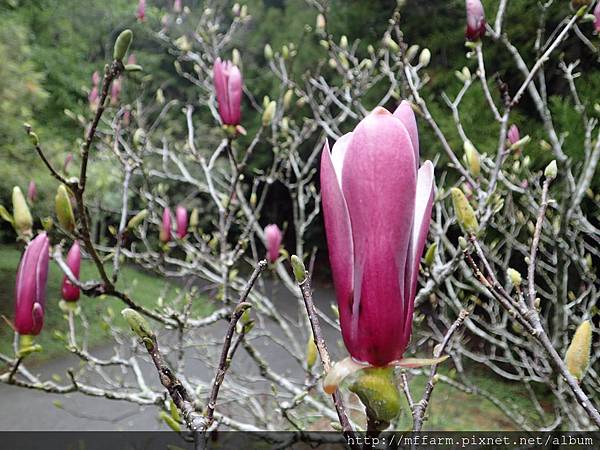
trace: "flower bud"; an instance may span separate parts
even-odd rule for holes
[[[470,140],[466,140],[463,145],[465,157],[467,163],[470,171],[474,177],[478,177],[480,173],[480,156],[476,149]]]
[[[296,255],[291,255],[291,263],[294,275],[297,283],[303,283],[306,278],[306,270],[303,262],[301,258]]]
[[[122,61],[126,54],[129,48],[132,41],[133,34],[131,30],[127,29],[120,33],[116,40],[114,45],[113,58],[118,61]]]
[[[317,32],[322,33],[325,31],[326,25],[326,20],[324,15],[322,14],[318,14],[316,20],[316,28]]]
[[[419,57],[419,63],[422,67],[426,67],[429,65],[431,58],[431,52],[428,48],[424,48],[426,49],[423,49]]]
[[[32,236],[33,220],[28,205],[19,187],[15,186],[12,193],[13,212],[14,228],[20,236]]]
[[[134,310],[129,308],[124,308],[121,313],[122,315],[129,325],[131,329],[136,335],[142,339],[146,346],[150,345],[149,350],[153,349],[153,340],[155,336],[152,330],[145,319],[141,314]]]
[[[31,180],[28,186],[28,189],[27,198],[30,204],[32,204],[35,200],[37,196],[37,187],[35,181]]]
[[[182,206],[176,206],[176,234],[179,239],[183,239],[187,235],[188,225],[188,217],[187,210]]]
[[[273,51],[271,45],[267,43],[264,48],[264,56],[267,61],[271,61],[273,58]]]
[[[592,330],[590,320],[585,320],[578,327],[567,350],[565,357],[565,363],[570,373],[579,381],[581,381],[590,363],[590,355],[592,336]]]
[[[140,211],[130,219],[127,225],[128,230],[133,230],[139,226],[144,220],[147,216],[149,212],[145,209],[144,209]]]
[[[409,47],[405,54],[405,59],[407,62],[411,62],[412,60],[417,54],[419,50],[419,45],[415,44]]]
[[[191,212],[189,224],[189,229],[193,231],[198,227],[199,223],[199,212],[197,208],[193,208]]]
[[[283,104],[284,110],[288,110],[291,104],[291,103],[293,96],[294,93],[292,89],[288,89],[284,95],[283,100]]]
[[[276,108],[276,103],[275,101],[271,101],[267,106],[264,111],[262,117],[262,125],[264,126],[268,126],[271,122],[272,121],[275,114]]]
[[[266,226],[264,230],[266,246],[267,250],[267,258],[269,262],[274,263],[278,259],[279,255],[279,251],[281,246],[282,240],[282,232],[276,224],[271,224]]]
[[[553,160],[545,169],[544,173],[545,177],[549,180],[552,180],[556,178],[557,174],[557,167],[556,160]]]
[[[81,262],[81,257],[80,246],[77,240],[75,240],[67,255],[66,263],[75,278],[79,281]],[[73,284],[66,275],[63,277],[61,293],[64,300],[68,302],[74,302],[78,300],[80,296],[80,291],[79,287]]]
[[[70,232],[73,232],[75,228],[75,219],[69,195],[66,186],[61,184],[57,189],[57,193],[55,199],[55,212],[61,226],[66,230]]]
[[[512,268],[508,268],[507,270],[507,274],[513,286],[518,287],[520,287],[522,282],[522,278],[520,273],[516,270]]]
[[[348,47],[348,41],[347,36],[343,35],[342,34],[340,41],[340,48],[346,50]]]
[[[170,208],[167,207],[163,210],[162,221],[160,230],[159,234],[159,238],[160,242],[165,243],[169,242],[171,238],[171,219]]]
[[[428,249],[424,257],[425,263],[430,268],[433,264],[435,256],[437,249],[437,244],[433,243]]]
[[[476,233],[479,226],[475,213],[464,194],[459,188],[453,187],[451,190],[453,204],[457,220],[459,224],[464,231],[469,234]]]
[[[400,48],[399,46],[389,34],[386,34],[384,37],[383,42],[386,47],[391,51],[394,52],[398,52]]]

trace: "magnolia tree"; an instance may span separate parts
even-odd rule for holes
[[[388,428],[421,430],[437,382],[490,400],[521,429],[597,429],[600,425],[595,396],[600,387],[600,376],[594,367],[600,348],[591,344],[600,286],[594,268],[600,238],[591,185],[600,156],[598,108],[578,94],[586,75],[576,72],[578,63],[557,57],[565,42],[599,52],[593,32],[600,28],[600,4],[579,1],[545,40],[545,12],[552,2],[539,3],[540,22],[534,60],[526,61],[503,27],[509,2],[500,0],[487,17],[479,0],[466,0],[466,66],[457,70],[458,95],[431,95],[426,84],[431,52],[405,40],[399,25],[401,3],[381,31],[380,46],[364,47],[328,32],[326,5],[311,0],[317,19],[309,31],[318,35],[326,63],[297,78],[290,69],[299,49],[291,44],[277,50],[267,45],[263,52],[276,89],[261,102],[254,97],[252,83],[243,83],[242,54],[231,48],[232,39],[253,20],[245,5],[226,12],[218,2],[207,2],[198,23],[191,23],[193,13],[176,0],[155,37],[170,46],[181,81],[196,86],[197,98],[179,104],[179,119],[186,138],[179,141],[167,132],[165,118],[179,100],[119,104],[120,83],[142,68],[131,59],[132,31],[124,30],[115,42],[113,59],[94,77],[90,100],[93,113],[78,155],[79,175],[71,178],[45,155],[43,141],[27,126],[33,146],[57,183],[56,220],[42,219],[44,231],[36,228],[28,208],[37,194],[32,183],[26,200],[17,186],[13,193],[13,214],[3,211],[26,248],[16,273],[14,354],[0,355],[5,367],[1,382],[51,393],[73,393],[156,406],[166,424],[177,431],[308,429],[380,432]],[[42,330],[46,308],[60,308],[65,312],[65,347],[82,362],[65,383],[42,379],[27,368],[27,357],[38,348],[34,339]],[[86,187],[94,163],[106,159],[121,178],[120,207],[110,222],[111,239],[104,244],[91,229],[93,210]],[[544,72],[561,71],[581,118],[580,131],[584,136],[583,163],[575,164],[567,155],[561,130],[555,127]],[[308,245],[307,234],[318,226],[323,215],[337,303],[332,315],[328,305],[313,301],[311,278],[317,249]],[[118,298],[129,329],[118,325],[110,313],[101,316],[113,339],[113,355],[101,356],[88,349],[87,331],[101,322],[85,316],[77,302],[95,302],[100,295]],[[468,136],[461,121],[462,100],[474,89],[482,90],[498,136],[496,148],[478,148],[478,136]],[[142,305],[135,288],[120,289],[118,281],[127,262],[182,285],[175,295]],[[522,384],[531,399],[532,414],[525,414],[472,382],[467,369],[477,362],[493,375]],[[522,77],[518,85],[494,84],[486,75],[485,44],[493,41],[503,48]],[[275,184],[288,192],[292,221],[265,226],[263,215]],[[535,107],[545,138],[537,144],[511,119],[526,96]],[[64,273],[61,304],[45,304],[48,264],[58,264]],[[534,144],[543,146],[553,159],[547,167],[534,168],[527,153]],[[419,129],[436,137],[429,161],[420,162]],[[411,393],[408,379],[423,372],[427,380],[421,399]],[[327,350],[337,347],[337,339],[325,341],[324,326],[344,341],[336,363]],[[92,279],[80,279],[81,258],[91,261],[98,274]],[[431,107],[452,117],[455,130],[441,129]],[[283,365],[268,357],[272,347],[285,356]],[[267,165],[253,164],[258,151],[268,153]],[[457,134],[464,145],[452,147],[449,132]],[[210,112],[213,122],[199,123],[200,112]],[[210,378],[200,376],[199,361],[209,368]],[[384,89],[384,94],[374,105],[369,94]],[[213,305],[210,314],[195,306],[204,301]],[[140,1],[137,18],[144,21],[146,4]],[[282,249],[283,234],[295,247]],[[275,297],[287,297],[285,313]]]

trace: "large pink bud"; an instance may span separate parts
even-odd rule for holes
[[[466,38],[471,41],[476,41],[485,35],[485,26],[486,25],[484,9],[480,0],[466,0],[467,26],[465,34]]]
[[[276,224],[271,224],[266,226],[264,230],[265,234],[265,238],[267,251],[267,259],[272,263],[276,261],[279,256],[279,251],[281,246],[282,240],[282,232]]]
[[[384,366],[401,359],[410,339],[419,265],[430,223],[434,188],[433,165],[427,160],[419,170],[419,142],[416,120],[410,104],[404,101],[393,114],[379,106],[359,123],[354,131],[343,136],[336,142],[331,153],[326,142],[321,161],[321,190],[329,255],[340,314],[340,320],[343,338],[350,355],[356,360],[376,366]]]
[[[81,263],[81,254],[79,242],[75,240],[67,255],[66,263],[69,268],[76,279],[79,280]],[[62,287],[61,291],[62,297],[65,301],[76,302],[80,297],[80,289],[70,281],[66,275],[65,275],[62,282]]]
[[[161,227],[159,234],[159,238],[162,243],[166,243],[170,241],[171,237],[171,217],[170,208],[166,207],[163,212]]]
[[[188,214],[186,209],[182,206],[177,206],[176,211],[176,232],[178,239],[182,239],[186,236],[188,227]]]
[[[44,231],[30,242],[26,249],[19,265],[16,278],[15,295],[15,328],[20,335],[38,335],[43,327],[47,280],[49,261],[49,239]]]
[[[213,76],[217,99],[220,117],[224,125],[236,125],[240,124],[241,114],[242,76],[239,68],[230,61],[223,61],[218,57],[213,68]]]
[[[520,133],[518,128],[516,124],[513,124],[509,129],[507,135],[508,140],[511,145],[512,145],[519,141],[520,139]]]

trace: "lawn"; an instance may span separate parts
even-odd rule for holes
[[[40,354],[30,355],[29,359],[45,360],[64,353],[66,350],[64,341],[60,335],[66,335],[68,328],[65,313],[59,308],[60,290],[63,275],[57,264],[51,261],[48,280],[45,322],[44,328],[34,341],[42,346],[43,350]],[[155,306],[158,298],[170,299],[176,296],[177,286],[167,280],[143,272],[132,267],[124,266],[117,286],[122,290],[126,290],[137,303],[151,308]],[[82,295],[79,301],[83,317],[92,323],[88,330],[89,345],[101,344],[109,339],[110,322],[119,326],[125,325],[120,313],[125,306],[120,300],[109,297],[89,298]],[[0,285],[4,287],[0,292],[0,313],[11,321],[14,315],[14,289],[16,272],[22,252],[16,247],[8,246],[0,246]],[[0,323],[0,352],[12,356],[13,331],[3,319]],[[97,271],[91,261],[83,260],[81,270],[81,280],[98,279]],[[210,305],[204,301],[196,302],[198,309],[194,308],[196,313],[201,314],[210,312]],[[95,326],[98,321],[101,326]]]

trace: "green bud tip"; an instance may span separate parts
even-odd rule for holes
[[[513,286],[518,287],[520,286],[522,282],[522,278],[520,273],[514,269],[512,268],[508,268],[507,270],[507,274]]]
[[[136,311],[130,308],[124,308],[121,313],[124,318],[128,323],[133,332],[137,335],[146,343],[151,342],[154,337],[154,333],[152,331],[145,318],[140,314]]]
[[[553,160],[553,161],[549,163],[544,172],[545,177],[550,181],[556,178],[557,174],[557,167],[556,160]]]
[[[306,277],[306,270],[303,262],[301,258],[296,255],[292,255],[290,259],[294,275],[297,283],[301,283],[305,281]]]
[[[463,192],[459,188],[453,187],[451,190],[453,204],[456,216],[458,222],[465,232],[470,233],[468,234],[475,233],[478,229],[479,225],[474,211]]]
[[[113,54],[113,58],[118,61],[122,61],[126,54],[129,48],[132,41],[133,35],[132,30],[126,29],[120,33],[115,42]]]

